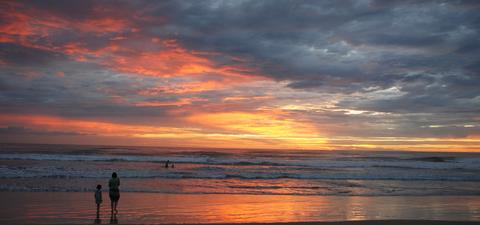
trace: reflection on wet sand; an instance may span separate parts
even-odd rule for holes
[[[123,223],[145,224],[150,223],[252,223],[318,221],[370,220],[412,219],[421,220],[461,220],[480,221],[480,196],[393,196],[377,197],[355,196],[304,196],[270,195],[234,195],[212,194],[188,195],[145,193],[123,193],[122,202],[120,209]],[[0,207],[0,224],[25,223],[32,224],[36,223],[46,224],[70,222],[68,223],[92,223],[92,216],[96,215],[94,222],[98,224],[108,221],[112,224],[119,223],[117,215],[103,212],[111,212],[108,204],[101,205],[100,212],[96,212],[96,207],[91,202],[91,193],[69,193],[63,192],[41,193],[0,192],[1,201],[9,203]]]
[[[117,214],[116,212],[112,212],[110,218],[110,224],[118,224]]]
[[[94,224],[101,224],[100,214],[100,210],[101,209],[97,208],[96,215],[96,217],[94,221]]]

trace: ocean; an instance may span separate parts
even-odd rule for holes
[[[480,153],[450,153],[355,151],[314,151],[202,149],[141,147],[59,145],[0,144],[0,224],[86,224],[91,223],[150,224],[205,223],[290,222],[364,220],[421,220],[480,221]],[[108,196],[108,181],[113,171],[117,172],[121,181],[120,190],[119,214],[111,214]],[[98,183],[103,186],[103,203],[97,214],[93,193]],[[174,168],[164,168],[167,160],[174,164]]]
[[[0,144],[0,191],[43,192],[93,192],[98,183],[106,187],[112,172],[117,172],[121,180],[121,192],[134,192],[182,194],[222,194],[328,196],[449,196],[480,195],[480,153],[460,153],[380,151],[331,151],[206,149],[104,146],[10,144]],[[175,168],[164,168],[167,160],[174,164]]]

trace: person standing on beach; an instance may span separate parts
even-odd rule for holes
[[[120,184],[120,180],[118,177],[116,172],[114,172],[112,173],[112,177],[109,181],[109,196],[111,201],[111,205],[112,213],[114,212],[117,213],[117,206],[120,196],[119,188]]]
[[[100,221],[99,214],[100,210],[100,206],[102,202],[102,185],[98,184],[96,188],[95,195],[94,194],[96,205],[97,205],[96,218],[95,223],[98,223]]]

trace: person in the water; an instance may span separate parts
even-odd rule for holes
[[[165,164],[165,168],[169,168],[170,161],[168,159]]]

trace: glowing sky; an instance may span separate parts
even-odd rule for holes
[[[2,1],[0,19],[0,142],[144,145],[235,148],[366,149],[379,149],[441,151],[480,151],[480,1],[316,1],[90,1]]]

